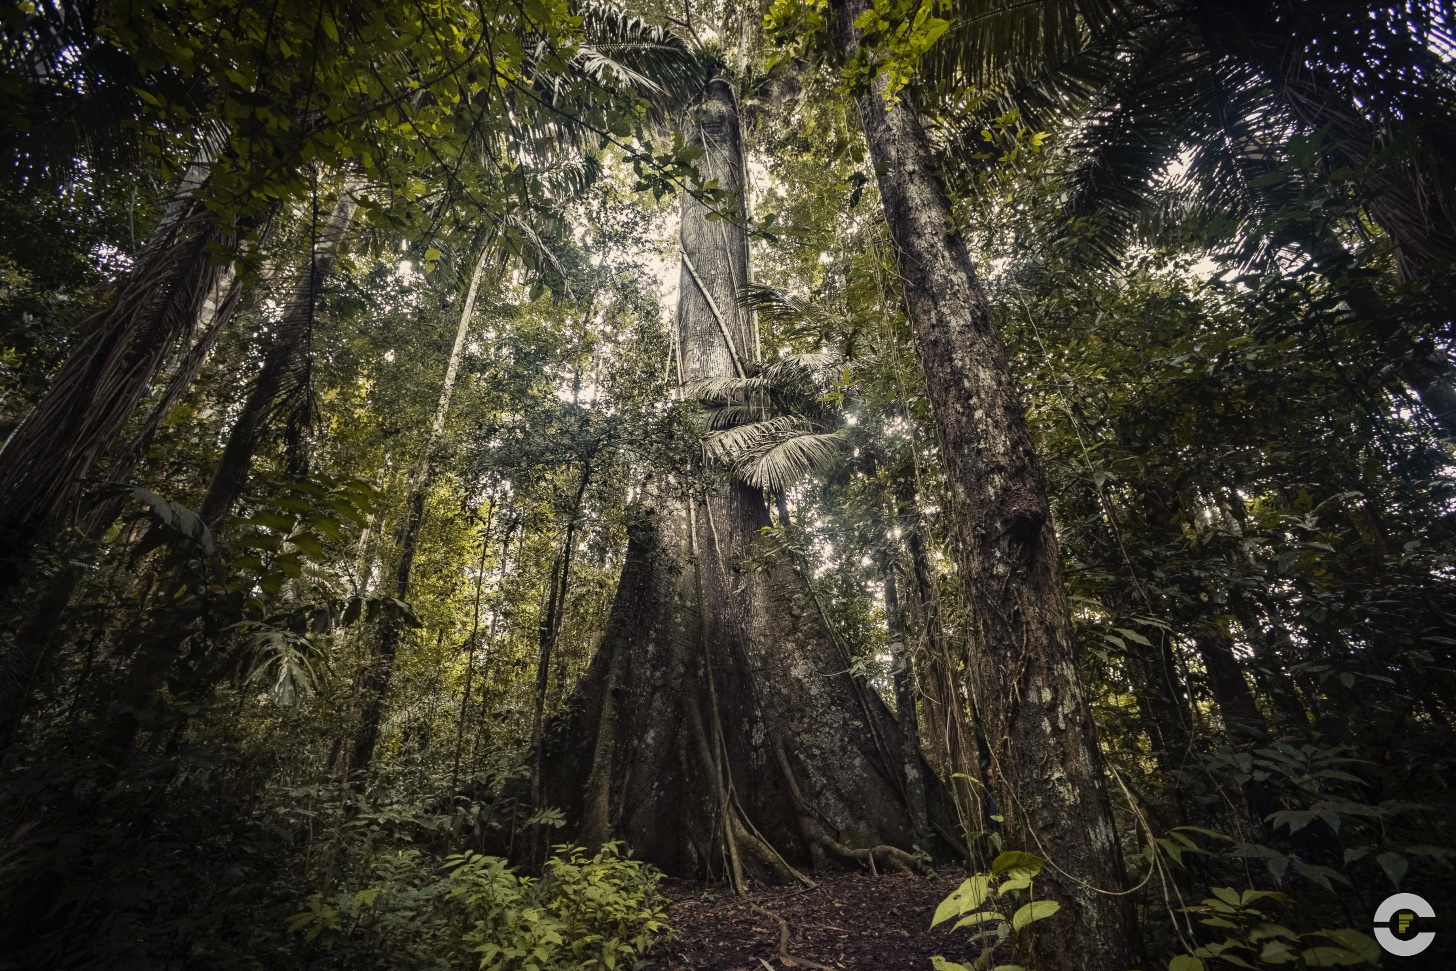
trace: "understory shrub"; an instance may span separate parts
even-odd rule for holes
[[[472,853],[452,855],[441,869],[418,850],[409,849],[377,858],[369,868],[368,885],[355,891],[343,886],[331,894],[315,893],[308,899],[308,909],[292,917],[290,928],[312,944],[317,967],[373,967],[395,969],[477,968],[492,971],[587,971],[628,966],[668,932],[657,870],[623,856],[617,843],[608,843],[592,856],[580,847],[557,846],[539,878],[517,874],[502,858]]]

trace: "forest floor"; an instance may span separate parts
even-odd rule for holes
[[[757,887],[737,897],[725,885],[669,880],[662,887],[671,901],[668,914],[677,936],[659,946],[649,958],[654,971],[774,971],[789,967],[931,971],[930,956],[940,954],[953,960],[965,957],[947,923],[933,930],[929,927],[935,908],[964,880],[964,874],[946,873],[933,877],[844,873],[824,877],[815,888]],[[787,961],[781,953],[782,920],[788,925]]]

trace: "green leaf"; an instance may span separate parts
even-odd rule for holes
[[[1168,971],[1204,971],[1204,964],[1200,959],[1189,955],[1178,955],[1171,959],[1168,966]]]
[[[1000,875],[1014,869],[1030,871],[1026,875],[1033,876],[1040,872],[1044,863],[1041,857],[1022,851],[1013,850],[1004,852],[997,856],[992,864],[991,873],[995,875]]]
[[[1399,889],[1402,880],[1409,868],[1409,863],[1401,854],[1387,851],[1377,855],[1376,860],[1386,875],[1391,881],[1395,888]]]
[[[1003,914],[995,912],[978,912],[965,917],[953,925],[953,930],[990,922],[1004,922],[1006,918]]]
[[[1219,899],[1235,907],[1239,906],[1241,902],[1241,896],[1237,891],[1232,888],[1226,887],[1215,887],[1211,889],[1213,894]]]
[[[932,956],[931,960],[934,971],[972,971],[969,967],[958,963],[947,960],[940,955]],[[772,966],[759,960],[772,971]]]
[[[933,927],[946,920],[979,909],[987,899],[990,877],[984,874],[978,874],[963,882],[961,886],[954,891],[938,906],[931,925]]]
[[[1367,963],[1378,963],[1382,953],[1380,945],[1371,937],[1359,931],[1348,928],[1315,932],[1319,935],[1334,940],[1346,949],[1359,955],[1361,960]]]
[[[1352,965],[1365,963],[1365,959],[1359,954],[1341,947],[1323,946],[1318,946],[1302,951],[1300,955],[1308,966],[1315,967],[1328,967]]]
[[[1011,919],[1012,930],[1018,932],[1031,923],[1052,916],[1060,910],[1060,903],[1052,900],[1037,900],[1029,903],[1018,909]]]

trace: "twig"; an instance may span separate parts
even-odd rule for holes
[[[750,909],[777,922],[780,930],[778,954],[781,962],[790,966],[798,966],[813,969],[817,971],[837,971],[833,968],[808,959],[791,955],[788,950],[790,934],[787,921],[782,917],[754,904],[750,904]],[[760,959],[761,963],[772,970],[768,964]]]

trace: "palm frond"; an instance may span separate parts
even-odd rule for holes
[[[732,398],[769,390],[769,382],[763,377],[741,377],[732,376],[699,379],[685,383],[682,390],[685,398],[706,402],[720,402],[725,403]]]
[[[839,317],[818,304],[795,296],[784,290],[759,283],[749,283],[739,288],[737,296],[741,308],[757,314],[765,322],[797,330],[823,332],[831,329],[839,323]]]
[[[766,405],[758,404],[725,404],[706,408],[703,413],[705,424],[709,431],[720,431],[755,422],[766,420],[770,415]]]
[[[782,415],[706,435],[703,442],[705,455],[710,461],[732,466],[747,458],[795,435],[808,434],[816,431],[808,421],[797,417]]]
[[[820,431],[814,423],[804,418],[792,416],[778,416],[711,433],[704,438],[704,451],[708,461],[728,467],[737,478],[756,488],[781,490],[811,472],[829,465],[841,455],[848,444],[838,433]]]
[[[770,491],[783,491],[808,474],[831,465],[843,455],[847,444],[843,438],[833,433],[815,433],[791,436],[735,464],[735,471],[746,483],[754,487]]]
[[[842,365],[842,359],[838,353],[828,350],[816,351],[782,356],[767,364],[761,371],[763,378],[777,390],[800,390],[818,392],[835,377],[839,375]]]
[[[996,90],[1021,79],[1043,73],[1048,66],[1065,63],[1087,44],[1089,38],[1107,31],[1125,12],[1126,5],[1110,0],[964,0],[955,5],[950,28],[927,53],[920,68],[929,78],[955,86],[970,86],[982,90]]]
[[[706,72],[704,58],[676,35],[612,4],[594,2],[579,4],[578,9],[585,39],[575,59],[578,69],[602,85],[609,87],[626,87],[647,98],[654,107],[663,112],[677,111],[699,95]]]

